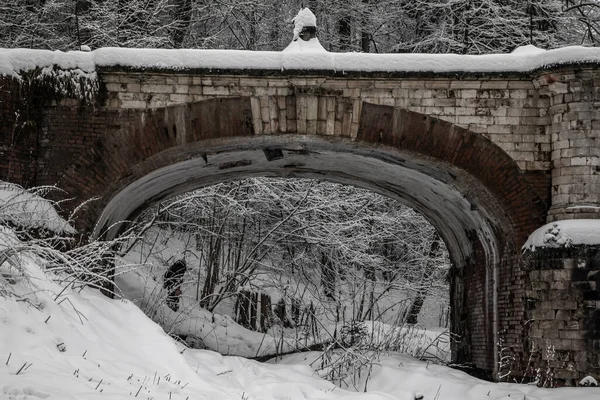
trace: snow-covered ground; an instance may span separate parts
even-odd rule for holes
[[[189,336],[192,341],[222,354],[249,357],[263,356],[289,352],[296,348],[325,342],[343,325],[336,321],[337,303],[327,304],[323,297],[318,297],[318,291],[311,287],[311,281],[306,272],[300,276],[287,274],[276,267],[268,268],[269,263],[264,262],[264,268],[255,273],[243,289],[258,291],[269,296],[273,305],[282,300],[290,306],[291,298],[300,300],[304,311],[307,304],[316,304],[314,309],[316,337],[307,333],[307,327],[283,328],[281,324],[274,324],[265,333],[248,330],[235,322],[235,297],[227,298],[217,306],[213,314],[199,307],[198,296],[205,279],[206,266],[199,266],[200,256],[192,234],[167,229],[152,228],[146,232],[143,239],[123,258],[115,280],[120,294],[133,302],[170,334]],[[384,345],[388,348],[401,349],[411,355],[445,360],[449,359],[448,335],[445,329],[438,327],[441,305],[447,305],[447,297],[428,296],[419,317],[419,326],[396,327],[398,318],[408,294],[399,289],[390,290],[385,296],[377,292],[378,306],[387,311],[377,317],[377,321],[366,324],[365,329],[371,342]],[[165,305],[166,292],[163,288],[163,277],[168,266],[178,259],[184,259],[184,253],[188,268],[181,289],[180,309],[176,313]],[[347,299],[353,299],[346,286],[351,283],[347,280],[339,283],[340,296]],[[341,311],[346,321],[352,319],[350,300],[349,306]]]
[[[323,379],[332,369],[322,365],[323,355],[317,352],[298,353],[264,363],[220,354],[212,351],[190,349],[170,337],[132,302],[122,299],[110,300],[94,289],[44,269],[44,260],[34,246],[25,246],[11,229],[0,225],[0,399],[17,400],[56,399],[163,399],[186,400],[198,399],[245,400],[355,399],[438,400],[557,400],[562,399],[597,400],[600,396],[600,388],[577,388],[541,389],[534,386],[485,382],[449,368],[418,360],[396,352],[367,353],[363,352],[333,353],[328,360],[350,355],[353,360],[364,360],[368,368],[336,385]],[[64,222],[43,204],[41,218],[54,217],[58,231],[65,227]],[[387,336],[387,325],[374,324],[367,327],[370,334]],[[40,227],[34,219],[25,220],[30,228]],[[37,204],[45,203],[43,199],[33,195],[30,200]],[[257,337],[244,337],[244,342],[257,342]],[[238,326],[237,334],[249,335]]]
[[[18,185],[6,182],[0,181],[0,223],[5,223],[37,229],[43,229],[61,233],[75,233],[75,229],[59,216],[52,204],[40,196],[57,189],[53,187],[40,188],[28,191]]]
[[[126,399],[134,397],[145,399],[288,399],[400,399],[413,400],[419,392],[426,399],[455,400],[474,399],[537,399],[556,400],[563,399],[598,400],[600,393],[598,388],[539,389],[533,386],[510,384],[495,384],[479,380],[449,368],[419,361],[398,353],[381,354],[369,374],[364,373],[357,385],[358,391],[341,389],[322,379],[308,366],[319,358],[319,353],[303,353],[287,356],[273,363],[263,364],[238,357],[226,357],[212,351],[187,349],[170,338],[132,303],[125,300],[111,300],[91,289],[65,290],[40,269],[35,260],[23,258],[23,275],[3,264],[1,271],[3,277],[11,282],[3,290],[0,302],[0,398],[17,400],[50,399]],[[367,393],[363,393],[367,376]]]

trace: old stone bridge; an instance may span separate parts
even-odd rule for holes
[[[234,61],[230,65],[169,67],[169,56],[164,63],[143,67],[120,62],[97,62],[93,69],[52,63],[0,77],[0,171],[2,178],[27,186],[56,184],[71,200],[64,204],[66,212],[92,198],[78,214],[79,229],[95,237],[114,237],[125,224],[151,203],[206,185],[251,176],[312,177],[361,186],[403,201],[423,213],[438,228],[448,247],[453,264],[451,278],[452,331],[461,338],[453,347],[453,360],[485,370],[499,372],[499,353],[513,355],[512,369],[516,375],[538,367],[567,383],[588,374],[600,375],[600,253],[594,245],[523,252],[521,248],[533,231],[551,221],[579,218],[600,219],[600,73],[597,62],[569,60],[527,70],[478,70],[478,58],[457,57],[461,63],[474,66],[459,72],[434,68],[443,58],[418,59],[420,68],[354,71],[318,66],[296,69],[260,66],[260,54],[241,54],[259,67],[241,70]],[[202,51],[189,54],[205,59],[216,54]],[[397,54],[393,62],[415,61]],[[121,57],[137,57],[137,53],[122,51]]]

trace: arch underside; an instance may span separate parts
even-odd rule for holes
[[[155,157],[172,159],[173,163],[145,174],[116,193],[106,205],[96,224],[93,236],[112,239],[126,226],[121,221],[131,220],[150,205],[188,191],[230,180],[259,176],[324,179],[334,182],[359,186],[398,200],[422,213],[440,232],[447,245],[454,263],[460,266],[473,256],[473,238],[478,237],[485,250],[486,262],[491,265],[498,262],[500,255],[496,235],[505,231],[510,224],[500,204],[470,176],[458,168],[384,146],[369,146],[343,139],[327,139],[303,135],[284,135],[204,141],[170,149]],[[139,170],[146,170],[143,165],[138,165]],[[148,159],[145,163],[152,164],[154,160]]]

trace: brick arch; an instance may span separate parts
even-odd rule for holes
[[[211,139],[211,146],[216,149],[230,138],[256,137],[250,98],[221,98],[178,106],[141,111],[127,110],[111,116],[121,122],[118,130],[98,139],[85,153],[67,167],[59,185],[76,198],[71,206],[93,197],[101,199],[92,205],[84,221],[79,221],[82,227],[88,231],[99,215],[99,211],[118,190],[153,170],[190,157],[204,156],[207,151],[189,145]],[[515,161],[500,148],[485,137],[439,119],[393,107],[363,103],[356,141],[377,146],[386,146],[406,152],[411,152],[436,162],[457,168],[480,182],[499,203],[508,216],[513,226],[516,246],[520,246],[531,232],[544,223],[546,206],[522,174]],[[326,133],[317,128],[315,136],[328,137]],[[182,151],[186,154],[176,155]]]
[[[171,107],[140,111],[120,111],[113,116],[120,126],[99,139],[87,152],[67,168],[59,186],[74,196],[76,203],[96,196],[97,201],[89,203],[78,224],[89,232],[97,221],[96,235],[106,231],[114,222],[128,218],[150,204],[188,190],[226,180],[259,175],[316,177],[362,186],[399,199],[420,211],[439,229],[448,246],[454,263],[451,294],[453,301],[453,330],[467,339],[454,350],[455,361],[470,362],[483,369],[494,370],[496,333],[499,327],[508,327],[516,345],[521,334],[523,283],[515,285],[524,276],[518,265],[518,250],[531,232],[544,223],[544,206],[515,163],[504,151],[483,136],[434,118],[394,107],[362,103],[355,138],[332,136],[330,127],[315,125],[310,135],[293,134],[294,127],[287,125],[284,134],[277,130],[284,120],[271,120],[274,134],[256,134],[256,112],[249,98],[222,98]]]
[[[482,135],[432,117],[402,109],[366,103],[363,105],[358,140],[374,143],[379,143],[409,151],[415,152],[448,164],[465,171],[488,189],[499,202],[508,214],[515,233],[515,245],[520,247],[526,240],[530,233],[545,223],[546,206],[524,176],[516,163],[506,152]]]

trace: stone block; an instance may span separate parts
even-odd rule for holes
[[[188,93],[192,95],[202,95],[202,86],[194,85],[195,86],[190,86],[188,90]]]
[[[559,337],[559,338],[564,339],[572,339],[578,341],[583,341],[587,332],[586,331],[566,330],[560,330],[562,331],[558,331]],[[577,343],[577,346],[579,346],[579,343]],[[576,350],[575,347],[574,350]]]
[[[121,103],[121,108],[128,109],[126,108],[139,109],[144,109],[147,107],[147,103],[145,101],[135,100],[122,100]]]
[[[534,85],[532,81],[530,80],[526,80],[518,81],[510,80],[512,81],[508,81],[508,89],[517,89],[517,90],[521,89],[532,90],[534,89]]]
[[[263,96],[273,96],[277,95],[277,90],[280,88],[274,87],[254,87],[253,89],[254,95],[262,97]],[[219,89],[216,88],[218,87],[213,87],[212,90],[217,91],[221,91],[220,95],[224,95],[223,93],[226,89],[228,94],[229,92],[229,88],[223,87]],[[205,91],[209,88],[205,87],[204,90]],[[217,93],[212,93],[215,94]]]
[[[203,86],[202,89],[202,94],[205,96],[228,96],[231,94],[231,90],[229,87],[223,86]]]
[[[101,77],[101,80],[106,83],[119,83],[120,81],[120,76],[118,75],[103,74]]]
[[[387,80],[383,81],[378,80],[374,81],[374,87],[380,89],[389,89],[400,88],[401,86],[401,82],[399,81],[389,81]]]
[[[141,90],[141,85],[138,83],[130,83],[126,84],[126,91],[132,93],[139,93]]]
[[[193,100],[193,97],[189,95],[185,94],[170,94],[169,96],[169,100],[174,103],[183,104],[189,102]]]
[[[455,80],[450,82],[450,89],[480,89],[482,85],[482,81],[459,81]],[[475,94],[472,96],[475,97],[476,92],[475,90]]]
[[[462,100],[475,99],[477,96],[478,91],[476,90],[460,90],[460,97]],[[473,103],[472,106],[476,106],[477,105]],[[469,103],[463,103],[466,105]]]
[[[555,314],[555,319],[558,320],[568,321],[571,320],[572,316],[570,311],[565,309],[558,309]],[[554,303],[553,307],[556,308],[556,306]]]
[[[169,93],[173,93],[175,92],[174,87],[174,85],[159,84],[151,84],[143,83],[141,86],[141,92],[146,93],[154,93],[158,94]]]
[[[530,319],[539,320],[553,320],[555,317],[555,311],[553,310],[533,310],[529,312]]]
[[[268,84],[265,80],[264,78],[242,77],[239,80],[239,85],[243,87],[244,86],[250,86],[254,87],[267,86]],[[292,85],[306,85],[306,80],[304,79],[300,80],[296,79],[292,79],[291,81]],[[213,83],[208,83],[205,85],[210,85]]]
[[[114,83],[106,83],[106,90],[110,92],[123,92],[127,91],[127,86],[126,84]]]
[[[558,339],[559,337],[559,330],[557,329],[547,329],[543,331],[542,336],[545,339]]]
[[[347,87],[351,89],[370,88],[374,88],[374,82],[371,80],[348,80],[347,85]]]
[[[401,82],[401,88],[406,89],[424,89],[425,87],[425,82],[421,80],[406,80]]]
[[[189,90],[189,86],[187,85],[179,84],[175,86],[175,93],[178,94],[187,94]]]
[[[508,88],[508,81],[502,80],[493,80],[489,81],[483,81],[481,84],[481,90],[488,89],[502,90]]]

